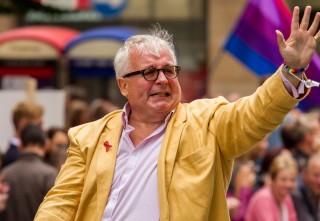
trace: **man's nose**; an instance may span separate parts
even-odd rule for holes
[[[168,80],[163,71],[164,70],[158,70],[158,76],[157,81],[168,81]]]

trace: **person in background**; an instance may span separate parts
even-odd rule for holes
[[[269,144],[268,141],[268,136],[270,135],[266,135],[264,138],[253,146],[253,149],[243,155],[237,159],[238,161],[251,162],[252,162],[253,168],[255,173],[258,174],[259,170],[260,171],[262,160],[265,155]]]
[[[304,113],[296,121],[287,123],[282,129],[281,133],[282,137],[285,147],[291,150],[293,156],[297,162],[299,167],[299,171],[301,171],[308,159],[311,155],[319,150],[318,141],[320,134],[320,124],[318,120],[317,115]]]
[[[89,106],[90,112],[90,117],[91,121],[93,121],[97,120],[114,111],[119,109],[119,107],[118,107],[111,102],[105,99],[97,98],[99,99],[94,99],[90,104],[90,108]]]
[[[50,156],[50,161],[49,163],[59,171],[60,171],[61,168],[63,164],[64,164],[67,157],[67,148],[66,148],[63,146],[53,150]]]
[[[260,169],[257,174],[256,184],[256,188],[254,189],[258,189],[262,187],[270,186],[271,184],[271,180],[270,176],[268,172],[273,161],[278,155],[283,154],[287,154],[291,156],[292,156],[290,151],[282,147],[276,147],[278,148],[273,148],[271,149],[267,152],[266,153],[262,159]]]
[[[8,197],[9,187],[8,183],[5,182],[2,175],[0,175],[0,212],[1,212],[6,208],[6,204]],[[0,167],[1,169],[2,162],[2,158],[0,158]]]
[[[88,108],[88,104],[87,102],[88,98],[87,91],[82,87],[73,85],[69,85],[64,88],[65,94],[65,114],[66,118],[65,127],[67,129],[69,129],[72,125],[75,126],[79,124],[79,116],[82,114],[78,114],[84,111],[83,110]]]
[[[292,132],[294,132],[294,129],[297,123],[297,119],[294,120],[289,122],[284,123],[281,129],[281,138],[283,142],[283,147],[291,152],[292,152],[298,140],[301,140],[301,134],[300,136],[296,136],[298,135]]]
[[[45,133],[40,126],[30,124],[25,126],[21,132],[21,154],[17,160],[3,169],[1,173],[4,178],[5,182],[7,182],[10,188],[9,196],[6,207],[0,214],[0,220],[3,221],[32,221],[41,202],[46,194],[53,185],[58,171],[53,167],[42,161],[45,153],[44,149],[45,145],[46,137]]]
[[[245,214],[250,200],[254,192],[255,181],[256,177],[254,169],[254,164],[252,161],[234,163],[236,164],[233,171],[231,180],[229,188],[227,194],[227,201],[230,213],[231,221],[244,221]]]
[[[66,117],[65,127],[67,130],[72,127],[73,127],[86,123],[90,121],[90,116],[89,105],[87,101],[75,99],[77,100],[74,100],[70,101]]]
[[[281,135],[282,128],[285,127],[283,126],[290,123],[300,116],[301,112],[296,108],[289,113],[285,119],[285,121],[274,131],[269,134],[268,138],[268,142],[269,144],[267,150],[268,151],[274,148],[283,147],[284,145]]]
[[[59,147],[63,147],[65,148],[69,146],[69,140],[67,135],[67,131],[64,128],[60,127],[49,127],[46,132],[48,140],[47,141],[47,147],[49,151],[49,152],[54,149]]]
[[[19,156],[20,136],[22,129],[28,124],[42,125],[43,117],[44,110],[42,106],[32,102],[19,102],[14,108],[12,112],[12,119],[15,131],[15,132],[14,136],[10,139],[9,144],[9,146],[3,157],[3,167],[8,165],[13,162],[17,160]]]
[[[10,188],[9,187],[8,183],[7,183],[3,180],[3,176],[0,175],[0,214],[6,207],[8,196],[9,194],[8,193]]]
[[[227,100],[230,102],[234,102],[241,98],[243,96],[241,94],[237,92],[234,92],[232,93],[227,96]]]
[[[319,122],[320,120],[320,107],[319,106],[315,106],[311,108],[308,110],[308,113],[313,113],[317,115],[318,117]]]
[[[232,103],[221,97],[214,99],[200,99],[187,103],[181,103],[181,89],[178,78],[181,68],[178,64],[171,37],[166,30],[156,27],[151,34],[132,35],[117,52],[114,61],[117,82],[121,92],[128,100],[123,109],[111,113],[99,120],[69,129],[70,146],[67,159],[61,170],[53,188],[47,194],[36,215],[35,221],[105,220],[174,221],[190,220],[195,221],[225,221],[230,219],[226,199],[226,193],[231,177],[234,159],[248,151],[256,143],[282,123],[286,115],[309,91],[301,82],[290,74],[285,66],[281,65],[274,75],[270,78],[250,96],[243,97]],[[280,52],[289,69],[300,69],[307,67],[314,53],[319,33],[317,30],[320,19],[318,12],[309,28],[309,20],[312,8],[307,6],[300,26],[299,21],[299,7],[294,7],[290,36],[286,41],[280,31],[276,32]],[[302,70],[296,76],[301,77],[305,76]]]
[[[60,127],[51,127],[46,131],[47,135],[47,139],[45,151],[45,156],[44,158],[45,162],[46,162],[60,170],[61,166],[64,162],[67,156],[67,149],[69,145],[69,141],[67,133],[65,129]]]
[[[298,170],[297,169],[297,165],[294,159],[290,155],[282,153],[273,160],[269,170],[269,174],[271,178],[271,185],[262,188],[257,191],[252,197],[247,208],[245,219],[247,221],[297,221],[296,213],[290,194],[295,186],[295,182]]]
[[[292,192],[292,196],[293,200],[297,213],[298,221],[320,221],[320,152],[315,154],[311,155],[303,169],[301,175],[301,179],[298,179],[298,184],[296,189]]]
[[[66,107],[67,109],[70,103],[71,102],[75,100],[81,100],[86,101],[88,98],[87,91],[82,87],[74,85],[69,85],[64,88],[65,94],[65,101]]]

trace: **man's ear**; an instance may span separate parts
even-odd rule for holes
[[[126,79],[124,78],[118,78],[117,81],[118,86],[122,95],[125,97],[127,97],[128,91],[128,83]]]

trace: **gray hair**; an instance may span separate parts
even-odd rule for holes
[[[136,49],[140,55],[146,50],[150,53],[154,55],[159,57],[161,50],[168,50],[172,57],[173,61],[176,66],[177,62],[177,59],[174,51],[174,47],[172,39],[172,35],[169,34],[167,30],[162,29],[159,25],[155,25],[150,32],[150,34],[134,35],[127,39],[124,44],[117,52],[114,59],[114,68],[116,73],[116,77],[119,78],[126,74],[128,67],[130,63],[129,55],[132,48]]]

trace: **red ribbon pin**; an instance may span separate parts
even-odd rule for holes
[[[108,152],[112,146],[113,145],[110,145],[108,141],[105,141],[103,145],[105,146],[106,152]]]

